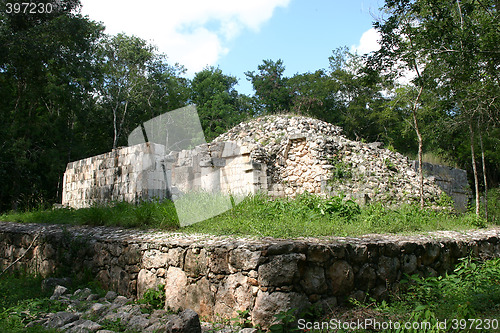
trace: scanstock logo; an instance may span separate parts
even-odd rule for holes
[[[172,177],[172,171],[168,166],[167,160],[172,162],[172,157],[184,151],[198,151],[200,146],[207,145],[195,104],[163,114],[143,123],[132,131],[128,138],[128,145],[131,146],[148,142],[165,146],[165,158],[153,169],[164,174],[164,182],[147,182],[145,190],[159,190],[169,194],[165,196],[173,200],[181,227],[190,225],[213,217],[231,209],[243,199],[243,195],[237,195],[230,190],[222,192],[219,186],[200,188],[200,184],[209,184],[220,177],[218,168],[214,167],[205,169],[195,177]],[[147,173],[157,161],[149,161],[145,163],[138,161],[142,165],[136,165]],[[179,191],[179,188],[197,188],[198,190],[186,192]],[[179,178],[182,178],[182,184],[175,182],[180,182]]]

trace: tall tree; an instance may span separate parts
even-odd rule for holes
[[[282,60],[280,59],[276,61],[268,60],[263,60],[263,64],[258,66],[258,72],[252,71],[245,72],[247,79],[251,82],[255,91],[255,94],[265,113],[272,114],[286,112],[290,112],[292,103],[292,93],[288,84],[288,78],[284,76],[285,67]]]
[[[87,101],[92,98],[92,81],[96,69],[92,57],[102,32],[103,27],[75,13],[81,2],[62,0],[51,13],[7,13],[3,8],[0,14],[0,82],[2,88],[0,94],[0,130],[3,136],[0,152],[0,175],[4,181],[0,182],[0,209],[32,207],[44,202],[55,200],[65,166],[74,151],[75,143],[75,125],[83,114]]]
[[[335,101],[335,109],[330,112],[338,118],[337,123],[344,128],[344,132],[350,137],[357,140],[362,139],[372,141],[383,139],[387,139],[387,128],[397,126],[398,122],[391,119],[384,114],[385,104],[386,100],[382,94],[385,84],[382,78],[378,72],[367,67],[366,62],[361,56],[349,52],[345,46],[334,50],[329,58],[329,73],[330,85]]]
[[[392,66],[404,64],[407,69],[413,67],[416,74],[415,84],[424,89],[433,88],[441,92],[441,98],[450,100],[449,118],[467,125],[470,142],[470,154],[474,155],[474,128],[478,114],[476,106],[478,102],[477,86],[486,87],[488,81],[494,80],[494,85],[498,85],[498,71],[499,57],[498,46],[490,41],[500,38],[500,30],[498,16],[498,6],[494,1],[456,0],[441,0],[437,1],[421,0],[408,1],[404,0],[388,0],[383,8],[389,16],[375,25],[382,35],[381,50],[370,60]],[[479,187],[475,155],[471,157],[476,194],[476,205],[479,210]]]
[[[157,52],[156,48],[140,38],[123,34],[108,36],[101,44],[99,55],[102,76],[98,84],[98,101],[95,113],[95,126],[103,128],[100,142],[106,142],[106,137],[112,137],[112,146],[106,145],[102,149],[107,150],[127,143],[127,135],[136,127],[142,123],[160,114],[186,105],[189,98],[189,85],[188,80],[182,77],[186,70],[180,65],[169,65],[166,56]]]
[[[192,94],[191,99],[197,106],[201,124],[205,134],[206,139],[209,141],[221,134],[231,127],[237,124],[245,118],[252,112],[252,108],[248,104],[250,101],[241,97],[235,89],[238,80],[232,76],[226,75],[218,68],[212,67],[208,67],[196,74],[191,83]]]

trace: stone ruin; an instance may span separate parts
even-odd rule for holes
[[[190,191],[218,192],[242,196],[263,192],[275,197],[294,197],[300,193],[307,192],[325,196],[342,194],[360,203],[379,202],[392,206],[419,201],[419,181],[414,161],[396,152],[383,148],[381,142],[365,143],[350,140],[343,136],[341,128],[320,120],[299,116],[265,116],[242,123],[216,138],[213,142],[197,146],[190,150],[168,151],[163,145],[149,142],[128,147],[116,149],[108,153],[69,163],[64,176],[62,205],[78,208],[88,207],[93,204],[114,201],[136,202],[142,200],[171,198],[175,199]],[[464,209],[468,198],[466,173],[462,170],[440,167],[438,177],[428,173],[424,181],[424,193],[426,204],[431,207],[436,207],[444,190],[454,199],[458,209]],[[432,172],[433,168],[424,165],[424,169]]]

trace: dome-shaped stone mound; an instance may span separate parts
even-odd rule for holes
[[[385,203],[389,205],[399,205],[403,203],[414,203],[419,201],[419,180],[411,161],[406,157],[396,152],[384,148],[382,143],[364,143],[350,140],[343,136],[341,128],[320,120],[301,116],[277,115],[261,117],[241,123],[215,139],[213,143],[229,141],[234,142],[241,146],[247,146],[251,152],[250,156],[253,161],[267,164],[267,183],[269,194],[275,196],[293,196],[306,191],[310,193],[336,195],[341,193],[361,203],[372,201]],[[424,194],[426,202],[429,206],[434,206],[443,192],[431,178],[424,178]]]

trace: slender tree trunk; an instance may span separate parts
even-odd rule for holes
[[[412,113],[414,125],[418,140],[418,169],[420,184],[420,208],[423,209],[424,207],[424,192],[423,179],[424,181],[423,172],[422,162],[423,148],[423,143],[421,134],[419,129],[417,117],[417,110],[419,101],[424,87],[420,87],[419,92],[412,109]]]
[[[483,172],[484,190],[484,194],[485,216],[487,222],[488,220],[488,193],[487,178],[486,173],[485,158],[484,149],[481,131],[479,129],[479,135],[481,152],[482,166]]]
[[[474,180],[475,184],[476,208],[476,215],[479,219],[480,215],[480,203],[479,190],[478,177],[476,164],[475,160],[474,143],[474,134],[472,122],[471,120],[469,123],[470,136],[471,154],[471,158],[473,170]]]
[[[113,111],[113,127],[114,131],[113,146],[113,147],[111,148],[116,149],[117,139],[117,112],[116,107]]]

